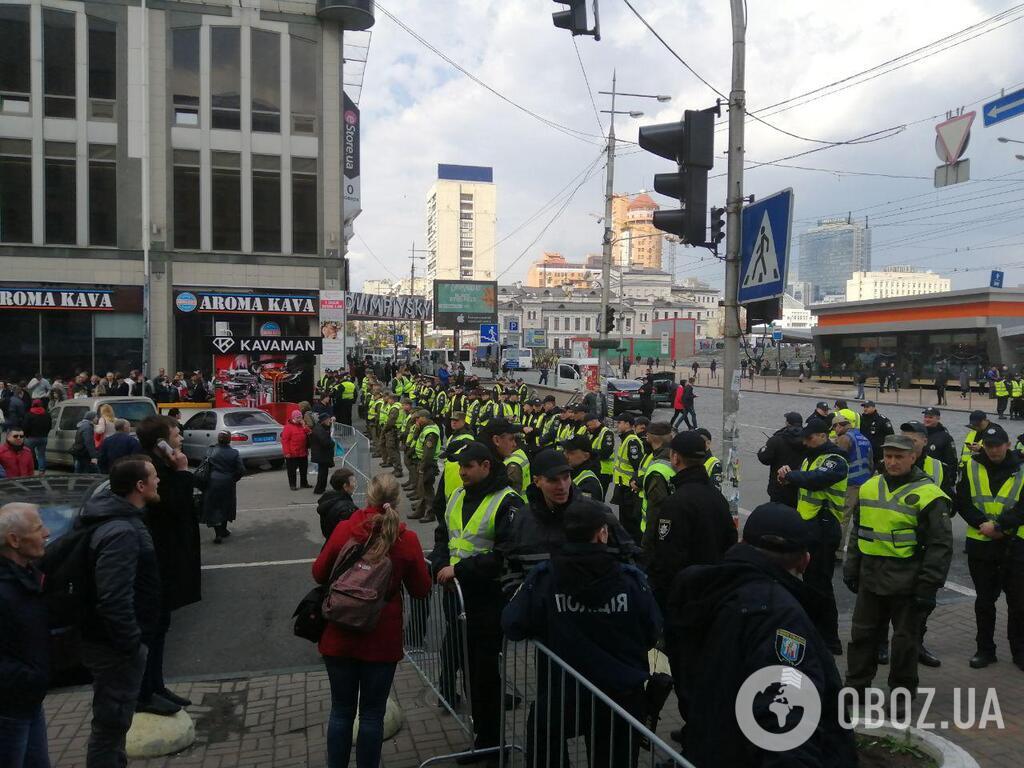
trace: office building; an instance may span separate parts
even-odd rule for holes
[[[144,243],[151,261],[151,367],[172,370],[210,369],[211,355],[203,341],[220,326],[241,337],[266,332],[288,336],[317,334],[317,289],[343,287],[342,90],[343,33],[325,3],[162,2],[146,9],[128,0],[4,2],[0,7],[0,315],[6,340],[4,371],[9,378],[142,368],[144,332]]]
[[[845,296],[846,282],[854,273],[871,270],[871,234],[865,223],[846,218],[819,219],[818,225],[800,235],[799,274],[800,281],[811,284],[810,296],[801,297],[805,304],[817,302],[829,296]]]
[[[601,276],[601,255],[589,255],[584,262],[569,262],[562,254],[555,252],[545,252],[540,259],[532,262],[527,272],[526,286],[531,287],[559,287],[565,285],[581,288],[592,286],[595,280],[599,281]]]
[[[846,301],[855,301],[946,292],[951,291],[951,280],[935,273],[908,265],[895,265],[883,268],[881,271],[857,272],[846,282]]]
[[[489,167],[439,164],[435,183],[431,187],[427,199],[427,276],[432,279],[463,280],[494,280],[495,274],[496,187],[493,179],[493,169]]]
[[[649,195],[642,193],[633,197],[626,195],[617,195],[613,196],[612,234],[613,240],[612,261],[614,265],[637,269],[662,269],[662,255],[664,234],[653,226],[653,214],[660,208]]]

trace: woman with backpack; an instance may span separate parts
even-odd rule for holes
[[[349,606],[343,598],[336,604],[341,614],[325,609],[328,621],[318,645],[328,673],[332,704],[327,733],[328,768],[345,768],[349,765],[353,730],[358,701],[359,727],[356,743],[356,767],[361,768],[378,768],[381,752],[385,711],[397,664],[403,658],[403,618],[401,589],[403,585],[414,599],[428,596],[431,584],[419,538],[402,524],[397,509],[399,501],[399,482],[388,472],[372,478],[367,493],[368,506],[353,513],[351,517],[337,525],[314,564],[311,572],[317,583],[338,585],[352,573],[364,579],[364,586],[376,577],[385,590],[377,613]],[[359,562],[361,574],[352,569],[334,573],[340,556],[342,566]],[[337,592],[329,588],[324,607],[332,603]]]

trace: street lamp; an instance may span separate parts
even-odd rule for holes
[[[1024,161],[1024,154],[1017,154],[1016,153],[1015,158],[1020,161]]]
[[[997,137],[997,141],[1001,143],[1009,143],[1024,144],[1024,141],[1005,137]]]

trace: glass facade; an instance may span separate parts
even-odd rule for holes
[[[0,138],[0,242],[19,243],[29,243],[32,239],[32,198],[31,141],[25,140]]]
[[[171,48],[172,67],[170,75],[170,86],[174,115],[174,124],[182,126],[199,126],[200,122],[199,110],[200,102],[200,75],[199,66],[200,48],[198,28],[181,28],[173,30]]]
[[[0,48],[0,113],[27,114],[30,110],[31,69],[30,62],[30,26],[29,7],[25,5],[0,5],[0,41],[4,41]]]
[[[251,33],[251,43],[252,131],[278,133],[280,129],[281,82],[280,59],[280,34],[254,29]]]
[[[955,376],[963,365],[973,373],[979,366],[986,367],[990,362],[987,330],[972,330],[899,332],[884,334],[856,334],[817,337],[818,360],[823,374],[841,375],[863,370],[872,375],[884,365],[891,367],[894,363],[904,382],[933,377],[937,366],[945,364]]]
[[[75,145],[71,143],[55,142],[47,141],[45,145],[44,174],[45,196],[45,239],[47,244],[74,244],[76,240],[76,172]]]
[[[240,130],[241,86],[240,31],[238,27],[227,27],[217,26],[210,29],[210,60],[211,113],[212,127],[218,129]]]
[[[868,271],[871,267],[870,245],[871,241],[870,231],[860,222],[848,222],[844,219],[839,221],[823,220],[820,225],[800,235],[799,280],[810,284],[812,294],[811,301],[819,301],[827,295],[845,295],[847,282],[855,271]]]
[[[76,56],[75,13],[43,9],[43,56],[44,114],[48,117],[75,118]]]

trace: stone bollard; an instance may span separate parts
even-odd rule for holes
[[[403,712],[393,693],[389,695],[386,705],[383,727],[383,738],[386,740],[392,738],[401,728],[404,722],[404,717]],[[359,720],[357,715],[353,728],[353,739],[355,739],[358,733]]]
[[[161,716],[145,713],[136,713],[133,718],[131,727],[127,735],[126,746],[128,757],[135,759],[159,757],[180,752],[193,744],[196,738],[195,725],[190,715],[183,709],[173,716]]]

